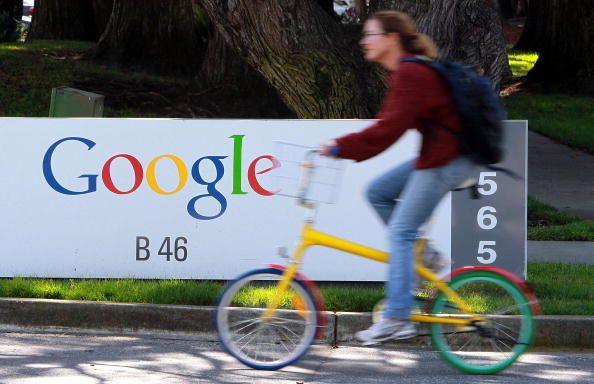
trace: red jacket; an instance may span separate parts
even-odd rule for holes
[[[428,66],[418,63],[405,62],[400,64],[390,75],[390,84],[376,122],[360,132],[352,133],[336,139],[338,150],[338,157],[362,161],[375,156],[389,147],[401,137],[408,129],[415,128],[422,134],[422,143],[420,153],[415,166],[420,169],[438,167],[444,165],[460,156],[460,148],[457,140],[451,133],[440,127],[433,126],[429,129],[422,123],[427,120],[437,121],[455,131],[461,130],[460,119],[453,100],[439,74]]]

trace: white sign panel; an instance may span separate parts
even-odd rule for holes
[[[279,140],[314,147],[328,139],[364,128],[370,121],[268,120],[50,119],[24,119],[2,118],[0,122],[0,169],[2,180],[0,205],[3,221],[0,276],[112,278],[120,277],[153,278],[228,279],[250,269],[261,267],[270,262],[283,263],[275,253],[279,246],[293,247],[296,243],[304,213],[293,199],[273,194],[275,142]],[[347,239],[382,249],[386,248],[386,232],[364,198],[365,187],[372,178],[417,154],[419,139],[412,131],[385,153],[362,163],[346,162],[335,204],[322,204],[318,214],[316,228]],[[385,279],[386,265],[336,251],[315,247],[306,254],[303,272],[312,279],[376,281]],[[438,208],[432,236],[438,246],[449,258],[450,242],[450,201],[447,197]]]

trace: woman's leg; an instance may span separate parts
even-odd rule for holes
[[[414,246],[418,233],[419,227],[428,219],[435,208],[446,193],[457,186],[471,175],[475,168],[474,164],[466,158],[459,158],[440,168],[417,170],[413,172],[401,195],[401,200],[397,207],[388,224],[388,229],[390,253],[390,262],[388,278],[386,285],[386,306],[383,314],[385,318],[405,320],[409,318],[413,299],[411,293],[414,278]]]
[[[411,160],[403,163],[376,178],[369,185],[366,192],[366,196],[368,200],[380,217],[384,224],[388,224],[396,205],[396,200],[400,195],[410,176],[414,170],[414,164],[416,160]]]

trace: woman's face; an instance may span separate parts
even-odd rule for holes
[[[367,61],[379,63],[388,56],[390,52],[396,48],[394,34],[387,34],[383,29],[379,21],[370,18],[365,24],[363,28],[363,34],[360,43],[364,56]]]

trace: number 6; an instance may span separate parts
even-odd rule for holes
[[[480,241],[479,244],[478,250],[478,254],[482,254],[487,253],[490,257],[486,258],[482,256],[478,256],[477,259],[480,263],[485,264],[489,264],[493,263],[496,259],[497,255],[495,250],[492,248],[487,248],[487,246],[494,246],[496,245],[496,241]]]
[[[477,222],[480,228],[484,230],[489,230],[495,228],[498,222],[496,217],[492,214],[497,212],[495,208],[490,206],[486,206],[481,208],[478,212],[477,217]]]

